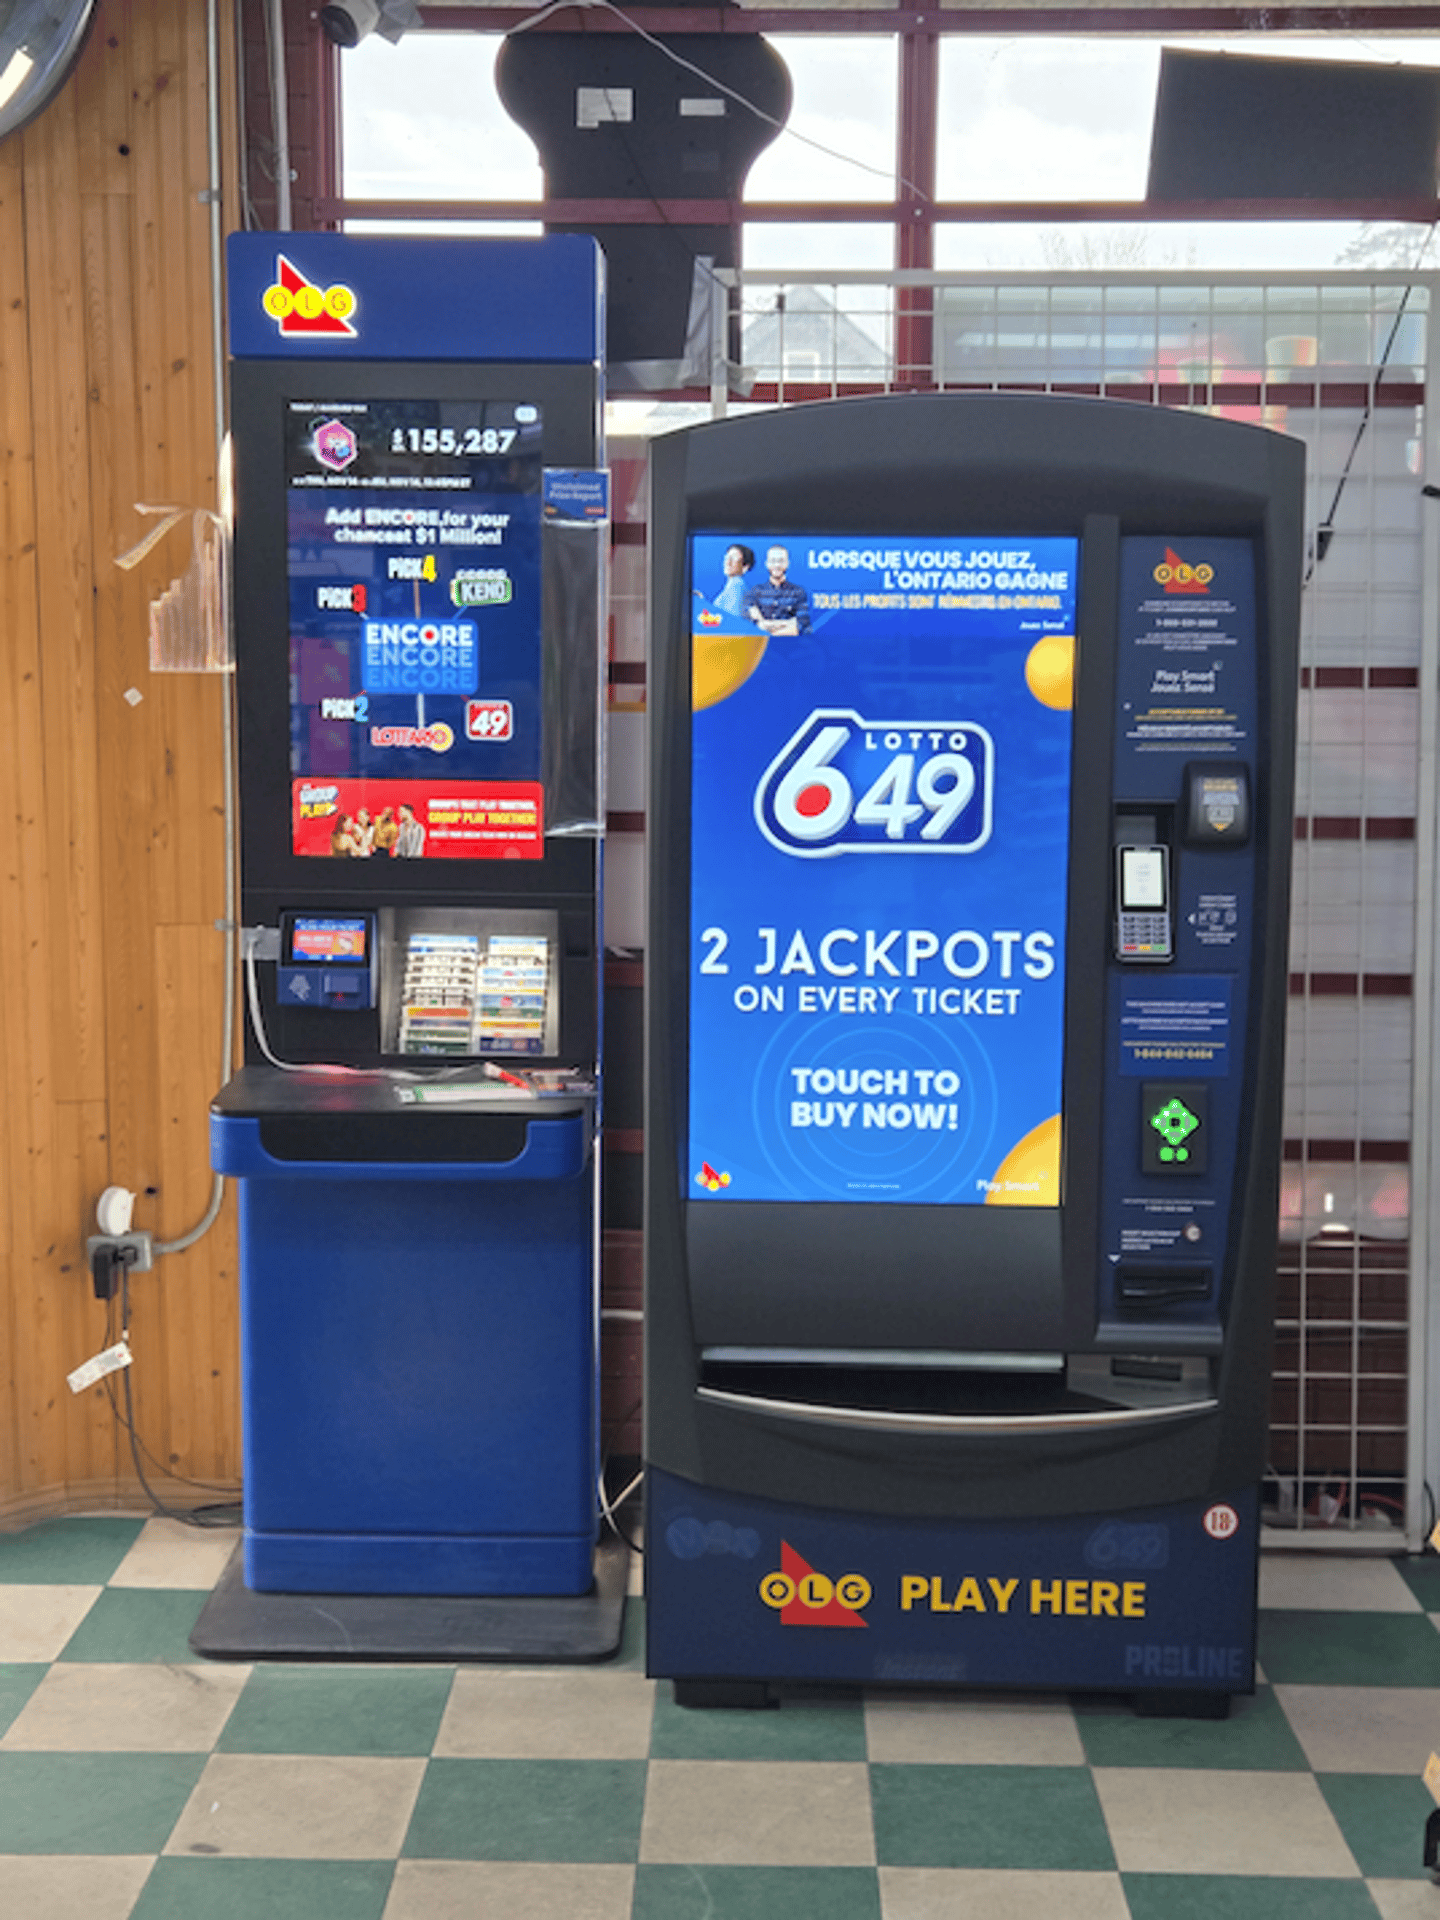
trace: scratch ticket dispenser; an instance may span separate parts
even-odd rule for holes
[[[853,400],[702,426],[658,442],[654,454],[646,1264],[649,1664],[688,1703],[757,1702],[781,1679],[1121,1689],[1153,1705],[1213,1711],[1252,1686],[1259,1480],[1263,1467],[1279,1144],[1303,450],[1280,435],[1211,418],[1046,396],[950,395]]]
[[[212,1159],[240,1188],[246,1586],[260,1593],[577,1596],[591,1589],[596,1507],[595,1179],[600,971],[600,710],[606,486],[600,463],[600,260],[590,240],[454,242],[249,234],[230,241],[229,286],[237,508],[235,559],[247,1063],[213,1103]]]

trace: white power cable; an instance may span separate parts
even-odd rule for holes
[[[272,1050],[268,1040],[261,1007],[255,961],[255,943],[253,935],[247,929],[244,944],[244,957],[247,997],[252,1029],[261,1052],[266,1061],[279,1070],[289,1072],[304,1071],[300,1064],[282,1060]]]
[[[643,1466],[622,1491],[612,1502],[606,1494],[602,1472],[597,1481],[598,1498],[606,1521],[618,1537],[628,1546],[633,1545],[619,1524],[618,1511],[640,1486],[645,1476],[645,1470]]]

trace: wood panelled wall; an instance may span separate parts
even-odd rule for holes
[[[135,1225],[175,1239],[204,1213],[210,1193],[206,1104],[220,1082],[223,969],[222,700],[216,677],[150,673],[147,602],[189,564],[188,521],[128,575],[113,562],[149,528],[135,502],[216,506],[205,8],[201,0],[104,0],[72,77],[36,121],[0,143],[0,818],[0,1527],[48,1513],[138,1500],[130,1452],[102,1387],[72,1397],[65,1374],[107,1344],[107,1312],[93,1297],[83,1246],[98,1193],[112,1181],[140,1192]],[[193,1248],[132,1279],[132,1379],[139,1434],[165,1469],[225,1485],[239,1476],[234,1214],[229,1200],[217,1226]],[[220,0],[221,100],[233,91],[231,0]],[[156,1478],[177,1505],[207,1496]],[[234,179],[226,112],[225,185]]]

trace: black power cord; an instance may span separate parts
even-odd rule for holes
[[[1308,586],[1317,566],[1324,561],[1335,534],[1335,518],[1361,443],[1375,411],[1379,386],[1394,351],[1414,286],[1412,281],[1404,286],[1388,336],[1369,385],[1362,414],[1340,474],[1328,512],[1317,526],[1302,585]],[[1436,226],[1433,222],[1419,257],[1423,256],[1434,237]],[[1426,485],[1421,493],[1436,498],[1436,488]],[[1419,272],[1418,260],[1412,272]]]
[[[123,1368],[123,1412],[116,1396],[112,1379],[108,1376],[103,1383],[115,1421],[127,1432],[134,1470],[155,1514],[202,1531],[237,1526],[242,1520],[242,1508],[234,1489],[196,1480],[165,1467],[142,1440],[136,1426],[130,1368]],[[156,1471],[168,1479],[205,1491],[232,1495],[230,1499],[189,1508],[174,1507],[163,1500],[149,1480],[141,1456],[147,1457]],[[128,1266],[120,1266],[120,1294],[121,1309],[120,1339],[128,1345],[130,1314]],[[114,1296],[107,1300],[106,1324],[107,1345],[114,1344]]]

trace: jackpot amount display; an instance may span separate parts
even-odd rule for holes
[[[541,412],[528,401],[372,400],[288,404],[285,427],[293,851],[306,857],[540,858],[545,824],[541,770]]]

